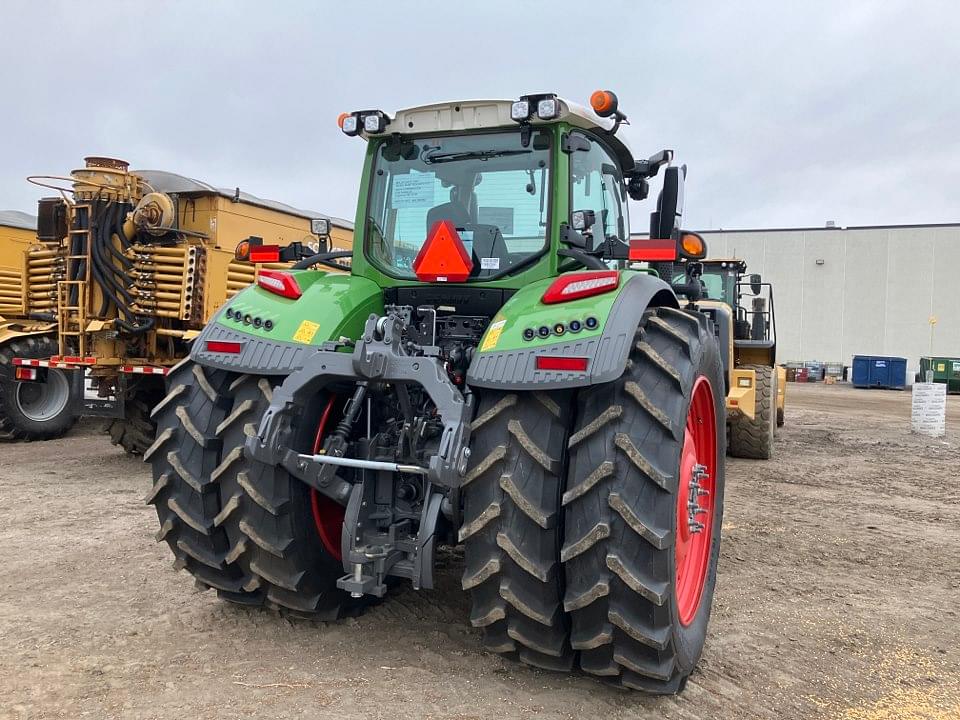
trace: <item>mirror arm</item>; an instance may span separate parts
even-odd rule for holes
[[[567,248],[558,250],[558,255],[571,258],[577,261],[588,268],[600,270],[605,270],[609,269],[606,264],[596,257],[581,250],[574,248]]]

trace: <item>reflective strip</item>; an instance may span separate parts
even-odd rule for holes
[[[168,368],[145,366],[121,366],[119,369],[121,373],[134,374],[166,375],[169,372]]]

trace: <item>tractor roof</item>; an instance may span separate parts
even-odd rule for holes
[[[30,230],[36,230],[37,226],[37,217],[24,212],[12,210],[0,210],[0,226]]]
[[[369,133],[361,128],[358,134],[366,139],[395,135],[421,135],[425,133],[454,132],[498,128],[517,129],[518,123],[511,118],[511,106],[516,101],[508,99],[477,99],[471,100],[438,102],[398,110],[394,115],[385,114],[390,120],[381,133]],[[616,122],[611,118],[601,118],[591,109],[571,101],[558,97],[559,115],[545,122],[532,113],[529,122],[532,126],[545,125],[562,121],[579,128],[606,132],[612,130]],[[619,154],[625,153],[632,159],[633,155],[627,142],[619,136],[609,135],[607,139],[615,148]],[[361,111],[362,114],[376,111]]]

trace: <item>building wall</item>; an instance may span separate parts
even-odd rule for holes
[[[903,355],[911,369],[917,369],[921,355],[960,356],[960,225],[867,228],[734,231],[705,232],[710,258],[735,257],[746,259],[751,272],[758,272],[774,285],[778,338],[778,359],[782,361],[818,360],[850,363],[854,354]],[[938,319],[933,327],[931,352],[931,315]]]

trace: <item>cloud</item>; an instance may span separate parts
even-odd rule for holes
[[[89,154],[120,155],[136,167],[167,170],[340,216],[353,217],[364,149],[361,141],[343,137],[334,124],[340,110],[374,107],[390,110],[440,99],[506,97],[547,88],[583,102],[597,86],[615,89],[632,122],[623,131],[639,155],[671,146],[688,165],[687,224],[696,228],[819,225],[829,218],[845,224],[960,221],[953,194],[960,178],[960,98],[953,75],[960,62],[960,10],[950,3],[700,3],[610,2],[597,6],[571,2],[397,3],[232,2],[82,3],[37,1],[7,3],[0,54],[3,100],[0,110],[0,208],[30,210],[42,192],[22,181],[27,174],[66,174]],[[643,227],[650,203],[632,209],[635,229]]]

